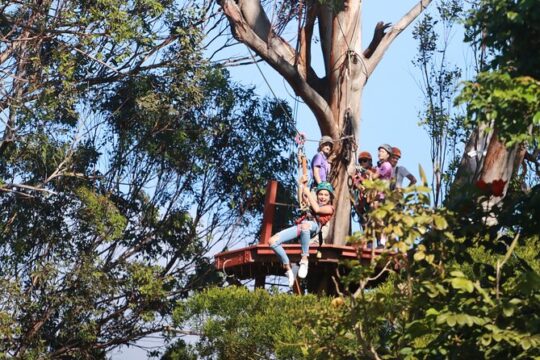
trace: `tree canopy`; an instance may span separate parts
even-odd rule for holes
[[[203,41],[212,17],[211,5],[186,2],[97,0],[92,2],[35,0],[30,2],[6,1],[0,5],[0,212],[0,353],[13,358],[58,358],[105,359],[108,351],[154,333],[199,335],[195,343],[178,342],[163,355],[165,359],[206,357],[227,358],[443,358],[456,357],[532,358],[540,356],[539,320],[540,267],[538,254],[540,191],[537,181],[527,188],[515,170],[524,157],[538,169],[539,114],[538,41],[538,13],[533,11],[534,1],[480,0],[467,18],[467,41],[488,52],[480,62],[482,73],[464,85],[457,102],[467,109],[463,124],[476,141],[489,133],[500,139],[498,148],[481,161],[486,172],[499,156],[507,165],[504,180],[497,171],[481,177],[477,172],[449,192],[445,207],[433,208],[425,175],[420,186],[391,193],[381,181],[366,182],[367,187],[385,194],[386,201],[371,213],[365,231],[349,239],[361,246],[385,234],[391,251],[363,267],[358,260],[348,263],[349,275],[337,280],[339,296],[333,299],[234,288],[220,289],[223,283],[207,256],[215,245],[229,246],[257,232],[267,178],[278,178],[291,195],[294,160],[288,151],[295,133],[288,105],[281,100],[259,98],[254,91],[232,81],[225,69],[204,59]],[[373,67],[400,29],[378,24],[372,52],[358,47],[349,59],[357,70],[363,63],[353,59],[371,59]],[[340,37],[337,26],[329,27],[331,16],[343,21],[343,12],[359,10],[356,3],[333,4],[313,3],[311,19],[319,17],[328,33]],[[324,119],[322,128],[339,137],[343,108],[335,113],[339,127]],[[292,79],[304,89],[323,80],[306,81],[310,69],[299,66],[306,78]],[[422,0],[401,23],[409,24],[428,2]],[[306,22],[304,30],[313,31],[314,22]],[[289,69],[291,64],[280,61],[282,68]],[[284,45],[266,51],[291,48]]]
[[[261,99],[253,90],[233,82],[224,68],[214,66],[203,57],[202,41],[207,9],[190,4],[165,1],[26,2],[8,1],[1,4],[0,82],[0,137],[0,289],[0,353],[17,358],[105,358],[108,350],[164,330],[175,302],[210,283],[222,283],[206,255],[214,245],[229,246],[258,231],[255,225],[260,219],[267,178],[278,178],[286,186],[291,183],[291,166],[295,163],[287,150],[294,136],[289,106],[278,99]]]

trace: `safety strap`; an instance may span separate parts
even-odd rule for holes
[[[307,158],[304,151],[304,146],[306,139],[305,133],[298,133],[295,138],[295,142],[297,143],[298,147],[298,160],[301,172],[302,172],[302,177],[307,177],[308,175]],[[300,206],[300,211],[305,211],[309,209],[309,204],[304,200],[301,192],[299,191],[298,199]],[[298,188],[302,185],[299,179]]]

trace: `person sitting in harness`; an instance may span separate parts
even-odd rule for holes
[[[309,243],[311,238],[329,221],[334,213],[334,208],[332,204],[334,193],[332,185],[327,182],[322,182],[318,184],[315,190],[315,195],[310,191],[307,185],[307,179],[302,179],[300,186],[300,190],[309,204],[310,210],[297,220],[295,225],[281,231],[271,237],[269,241],[269,245],[277,255],[286,271],[289,287],[293,287],[295,279],[288,257],[282,246],[283,243],[291,241],[300,237],[302,251],[300,265],[298,272],[298,277],[303,278],[307,277],[308,269]]]

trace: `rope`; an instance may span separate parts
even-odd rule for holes
[[[302,178],[308,176],[307,169],[308,171],[307,162],[307,158],[304,151],[305,137],[304,133],[300,133],[294,138],[298,146],[298,154],[297,152],[298,159],[299,169],[302,174]],[[298,201],[300,205],[300,211],[305,211],[310,208],[307,202],[303,198],[303,194],[300,190],[298,196]],[[298,184],[299,188],[303,185],[299,180]]]
[[[337,17],[337,22],[344,39],[347,46],[347,55],[350,59],[350,54],[354,54],[355,57],[359,59],[359,60],[362,64],[363,70],[366,77],[366,84],[369,77],[368,74],[367,67],[362,57],[357,54],[351,47],[347,39],[342,27],[339,17]],[[355,23],[355,27],[353,30],[353,34],[358,24],[359,23]]]
[[[222,267],[222,271],[225,275],[227,277],[231,276],[232,278],[232,275],[227,274],[227,271],[226,273],[225,267],[227,262],[231,261],[231,259],[228,259],[224,261]]]
[[[249,53],[260,73],[263,79],[274,97],[276,101],[277,101],[284,112],[289,119],[289,120],[294,121],[288,114],[288,112],[285,108],[282,103],[277,96],[270,84],[259,65],[254,56],[250,48],[246,46],[247,48]],[[295,126],[295,130],[296,130],[298,134],[300,132],[298,131]]]

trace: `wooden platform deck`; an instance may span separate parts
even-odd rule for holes
[[[310,246],[309,269],[308,277],[304,281],[305,287],[311,292],[331,294],[335,293],[335,286],[331,279],[345,274],[349,271],[342,265],[344,260],[358,260],[367,266],[370,262],[373,255],[381,255],[384,250],[359,249],[352,246],[341,246],[324,244],[320,247],[316,245]],[[267,276],[284,276],[284,270],[277,256],[267,244],[259,244],[251,246],[224,252],[215,255],[215,267],[229,277],[238,280],[255,279],[255,287],[265,287]],[[301,244],[285,244],[283,246],[292,264],[298,263],[301,257]],[[299,286],[294,292],[301,293]],[[320,256],[316,255],[320,250]]]
[[[215,255],[215,266],[218,270],[242,280],[255,278],[259,275],[283,275],[284,272],[277,256],[271,248],[265,244],[259,244],[251,246],[219,253]],[[335,267],[343,260],[359,260],[368,264],[372,256],[372,249],[358,249],[352,246],[340,246],[328,244],[324,244],[320,247],[317,245],[310,246],[310,269],[315,269],[326,264]],[[296,263],[300,260],[301,250],[300,244],[284,244],[283,246],[292,264]],[[383,250],[376,249],[375,254],[380,255]],[[320,258],[316,255],[320,249]]]
[[[228,279],[236,281],[250,279],[255,279],[255,287],[264,287],[266,283],[266,277],[274,275],[284,276],[285,272],[277,256],[268,244],[272,231],[274,212],[276,206],[277,182],[273,180],[268,183],[266,194],[265,207],[260,240],[258,244],[242,248],[222,252],[215,255],[215,267],[226,275]],[[353,246],[344,246],[329,244],[318,245],[312,244],[309,251],[309,274],[302,282],[308,292],[332,294],[336,291],[334,279],[348,272],[343,262],[347,260],[358,260],[365,265],[369,265],[373,256],[381,255],[385,250],[380,249],[360,248]],[[284,244],[283,246],[292,264],[298,263],[301,257],[301,244]],[[303,293],[297,281],[295,293]]]

